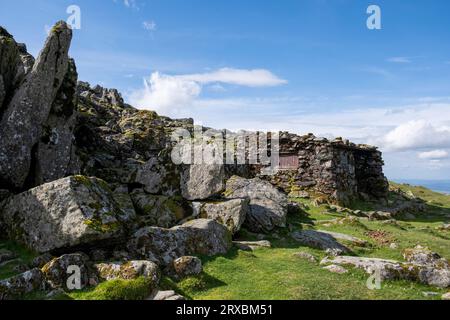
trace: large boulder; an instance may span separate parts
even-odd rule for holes
[[[9,237],[22,243],[39,252],[45,252],[57,249],[73,247],[100,241],[110,241],[114,239],[119,239],[124,233],[124,224],[132,218],[123,211],[115,201],[110,190],[104,181],[98,179],[81,176],[72,176],[45,184],[15,196],[8,198],[3,209],[2,219]]]
[[[249,199],[235,199],[222,202],[198,203],[194,203],[193,206],[199,217],[207,219],[212,219],[226,226],[231,233],[234,234],[238,232],[243,224],[245,220],[249,210]]]
[[[251,231],[256,232],[270,232],[276,227],[285,227],[288,208],[288,200],[286,195],[277,189],[271,184],[258,178],[252,179],[247,179],[236,176],[233,176],[227,181],[226,186],[225,196],[230,199],[243,198],[248,198],[250,201],[250,208],[244,225]]]
[[[138,215],[139,223],[144,226],[154,226],[166,228],[173,227],[176,223],[184,218],[185,213],[183,208],[179,201],[170,197],[159,195],[151,195],[146,193],[141,189],[136,189],[130,194]]]
[[[44,289],[44,278],[42,272],[38,269],[33,269],[26,272],[8,279],[0,281],[0,300],[12,300],[22,298],[26,294],[30,293],[36,290]]]
[[[226,227],[213,220],[202,219],[193,220],[182,225],[167,229],[155,227],[148,227],[138,230],[128,244],[128,249],[138,255],[146,259],[168,266],[176,259],[183,256],[194,255],[200,255],[213,256],[219,254],[224,254],[232,247],[231,235]]]
[[[80,287],[75,289],[82,289],[89,285],[90,272],[88,264],[89,262],[89,258],[86,254],[80,253],[75,253],[73,254],[67,254],[57,258],[53,259],[42,268],[43,275],[52,288],[57,288],[67,290],[69,291],[74,289],[68,287],[69,278],[74,275],[74,270],[70,270],[69,267],[77,267],[79,272],[79,283]],[[70,286],[72,283],[69,283]]]
[[[72,32],[69,26],[64,22],[60,22],[52,28],[44,47],[31,70],[14,94],[4,110],[0,124],[0,167],[0,175],[4,183],[8,184],[15,188],[22,188],[29,174],[32,160],[33,149],[42,136],[44,124],[47,120],[58,91],[67,72],[69,61],[68,53],[72,36]]]
[[[200,200],[204,200],[216,195],[217,195],[223,191],[225,187],[225,170],[223,165],[209,164],[196,164],[194,165],[186,166],[181,174],[181,191],[184,198],[191,201]]]
[[[142,185],[145,191],[150,194],[162,194],[167,196],[180,195],[180,176],[178,171],[178,167],[173,164],[169,159],[165,159],[161,157],[153,157],[137,169],[136,176],[134,182]]]

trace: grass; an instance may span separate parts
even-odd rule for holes
[[[20,273],[20,272],[15,271],[15,268],[19,266],[19,265],[28,264],[38,255],[22,246],[10,241],[0,241],[0,249],[4,249],[9,250],[16,253],[18,257],[12,261],[1,264],[0,269],[0,280],[6,279],[16,275]]]
[[[197,277],[192,277],[177,283],[165,277],[162,285],[167,289],[172,289],[189,298],[198,300],[211,299],[217,300],[226,299],[236,300],[247,299],[292,299],[296,300],[311,299],[362,299],[377,300],[392,299],[397,300],[440,299],[440,295],[449,291],[407,281],[383,281],[381,290],[369,290],[366,285],[368,277],[363,271],[351,269],[349,273],[341,275],[324,270],[319,264],[297,258],[293,254],[300,251],[311,253],[320,260],[325,256],[323,251],[303,247],[288,237],[288,230],[279,230],[279,237],[268,237],[274,248],[246,252],[235,249],[226,256],[211,258],[203,258],[204,266],[204,273]],[[399,221],[394,224],[360,218],[355,222],[350,220],[342,224],[331,224],[330,220],[347,217],[345,213],[330,212],[326,206],[314,207],[310,200],[295,199],[306,207],[305,213],[288,217],[289,223],[293,229],[312,228],[349,234],[369,242],[366,247],[350,247],[355,255],[391,259],[403,261],[402,253],[404,249],[413,247],[419,244],[425,246],[445,257],[450,257],[450,232],[439,230],[443,223],[449,222],[450,216],[446,216],[450,207],[450,197],[436,193],[424,188],[392,184],[404,191],[409,191],[427,201],[429,205],[427,211],[412,221]],[[243,239],[255,240],[254,236],[244,231],[240,234]],[[383,231],[381,238],[372,238],[369,231]],[[437,292],[437,296],[425,297],[423,292]],[[359,204],[365,206],[366,210],[371,208],[371,204]],[[397,244],[395,249],[390,247],[391,242]]]
[[[149,297],[152,291],[152,287],[151,280],[141,277],[134,280],[126,280],[118,279],[104,282],[93,288],[89,288],[81,291],[74,291],[68,294],[71,298],[78,300],[143,300]]]

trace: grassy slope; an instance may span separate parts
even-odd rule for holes
[[[176,290],[192,299],[362,299],[425,299],[423,291],[442,293],[447,291],[423,285],[404,281],[395,281],[383,282],[381,290],[370,290],[366,288],[367,275],[357,270],[351,270],[348,274],[340,275],[331,273],[317,264],[294,257],[294,253],[303,251],[311,253],[320,259],[324,257],[324,252],[303,247],[286,237],[287,230],[280,232],[281,239],[272,239],[273,249],[261,249],[251,253],[236,250],[224,257],[205,258],[204,275],[194,278],[190,278],[178,283],[166,279],[165,286]],[[334,231],[349,234],[369,241],[370,245],[366,248],[353,247],[355,255],[402,260],[402,250],[420,244],[426,246],[446,257],[450,258],[450,232],[438,230],[442,223],[450,221],[450,197],[435,193],[425,188],[395,185],[404,190],[408,190],[430,202],[431,206],[428,212],[412,221],[399,221],[397,225],[389,225],[382,222],[360,219],[360,223],[353,223],[341,225],[328,225],[325,221],[344,216],[338,213],[328,213],[325,207],[315,208],[306,200],[298,200],[309,207],[305,216],[289,217],[289,222],[295,229],[310,228]],[[376,240],[370,237],[367,231],[384,230],[383,236]],[[397,243],[398,249],[389,248],[389,243]],[[439,300],[439,296],[425,298]]]
[[[324,257],[324,252],[300,246],[288,236],[288,230],[280,230],[276,236],[268,238],[273,244],[273,249],[261,249],[254,252],[246,252],[235,249],[225,256],[210,258],[203,258],[204,272],[201,276],[189,278],[177,283],[167,278],[163,279],[162,285],[163,289],[173,289],[191,299],[230,299],[234,300],[245,299],[424,299],[423,291],[446,292],[444,290],[404,281],[383,282],[381,290],[370,290],[366,288],[367,275],[358,270],[351,270],[348,274],[340,275],[331,273],[317,264],[297,258],[293,254],[300,251],[308,252],[320,259]],[[437,229],[443,224],[450,221],[450,196],[445,196],[420,187],[414,187],[403,185],[394,185],[406,191],[410,190],[416,195],[428,201],[430,205],[428,212],[412,221],[399,221],[397,225],[388,225],[382,222],[360,219],[360,223],[352,223],[340,225],[330,225],[326,221],[346,216],[344,214],[328,212],[325,207],[314,208],[308,200],[296,200],[304,203],[308,208],[305,215],[289,216],[289,223],[293,229],[310,228],[334,231],[349,234],[369,241],[370,246],[363,248],[352,247],[356,255],[402,260],[402,249],[413,247],[418,244],[425,245],[445,257],[450,258],[450,232]],[[103,283],[96,288],[70,294],[70,298],[79,299],[140,299],[147,294],[145,282],[141,279],[128,283],[123,281]],[[0,280],[16,274],[12,268],[20,263],[27,263],[34,257],[32,253],[10,242],[0,242],[0,246],[20,253],[20,259],[4,266],[0,267]],[[371,238],[366,232],[381,229],[384,233],[379,242]],[[252,235],[241,232],[241,239],[255,240]],[[45,297],[39,293],[26,298],[39,299]],[[398,249],[390,249],[389,244],[394,242],[398,245]],[[426,297],[426,299],[440,299],[437,297]]]

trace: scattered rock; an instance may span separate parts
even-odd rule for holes
[[[435,292],[423,292],[421,293],[425,296],[423,297],[434,297],[439,295],[439,293]]]
[[[203,219],[196,219],[188,222],[182,225],[167,229],[155,227],[148,227],[138,230],[131,239],[128,244],[128,249],[146,259],[160,263],[166,266],[170,265],[176,258],[189,255],[204,255],[211,256],[226,253],[232,246],[231,235],[227,228],[213,220]]]
[[[269,241],[265,240],[260,240],[262,241],[233,241],[233,244],[240,249],[246,251],[253,251],[260,248],[271,248],[271,244]]]
[[[338,265],[333,264],[322,268],[329,271],[333,273],[341,274],[348,273],[348,270],[343,267]]]
[[[351,252],[351,250],[342,244],[338,242],[336,238],[329,234],[313,230],[302,230],[291,233],[292,238],[302,244],[317,249],[326,250],[330,249],[334,251],[339,255]]]
[[[202,267],[202,263],[200,259],[196,257],[190,256],[185,256],[177,259],[173,261],[173,268],[178,278],[181,279],[190,276],[198,275],[202,272],[203,268]]]
[[[350,243],[356,246],[364,247],[368,244],[367,241],[348,235],[340,233],[333,232],[321,230],[318,230],[318,232],[327,234],[338,240],[342,240]]]
[[[287,196],[278,190],[271,184],[258,178],[252,179],[246,179],[236,176],[234,176],[227,181],[226,186],[225,196],[230,199],[241,198],[246,198],[250,199],[250,208],[245,223],[246,228],[253,232],[270,232],[276,227],[286,227],[286,218],[288,206],[288,201]]]
[[[450,300],[450,292],[447,293],[442,295],[441,299],[444,300]]]

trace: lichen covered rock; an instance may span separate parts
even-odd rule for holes
[[[26,294],[30,293],[36,290],[44,289],[44,280],[42,272],[38,269],[33,269],[16,276],[12,277],[8,279],[0,281],[0,300],[11,300],[21,298]]]
[[[121,209],[114,199],[107,185],[102,180],[80,176],[73,176],[45,184],[15,196],[9,198],[4,206],[2,218],[9,237],[22,243],[39,252],[45,252],[61,248],[67,248],[100,241],[117,239],[124,235],[124,223],[131,219]]]
[[[229,231],[233,234],[237,233],[241,228],[245,220],[249,210],[249,199],[234,199],[230,200],[221,202],[199,203],[195,203],[194,206],[198,212],[200,218],[212,219],[222,224],[227,227]]]
[[[202,272],[203,268],[202,267],[202,263],[200,259],[196,257],[190,256],[183,256],[173,261],[173,269],[176,274],[177,277],[181,279],[190,276],[198,275]]]
[[[236,176],[234,176],[227,181],[225,195],[228,199],[234,199],[238,198],[245,199],[249,199],[249,211],[244,225],[251,231],[256,232],[270,232],[276,227],[285,227],[288,207],[288,201],[287,196],[278,190],[271,184],[258,178],[252,179],[246,179]]]
[[[41,269],[45,278],[52,288],[60,288],[66,290],[71,290],[75,288],[68,288],[68,280],[72,275],[77,276],[74,272],[79,272],[79,283],[80,287],[76,289],[82,289],[89,285],[89,278],[90,274],[88,264],[89,258],[86,254],[80,253],[75,253],[73,254],[67,254],[57,258],[53,259],[49,262]],[[68,268],[74,266],[79,270],[71,270]]]
[[[190,255],[202,255],[213,256],[219,254],[225,254],[232,246],[230,233],[226,227],[213,220],[203,219],[198,219],[170,229],[166,229],[155,227],[148,227],[138,230],[131,239],[128,244],[128,249],[138,255],[144,258],[161,264],[167,266],[179,257]]]
[[[158,266],[154,263],[150,261],[136,261],[132,260],[134,261],[122,262],[100,263],[93,266],[97,271],[99,278],[106,281],[111,280],[118,279],[131,280],[136,279],[140,277],[144,277],[150,279],[153,286],[156,286],[158,283],[160,278],[160,274]]]
[[[191,201],[200,200],[204,200],[216,195],[217,195],[223,191],[225,187],[225,171],[223,165],[207,164],[196,164],[194,165],[186,166],[181,174],[181,191],[184,198]]]

